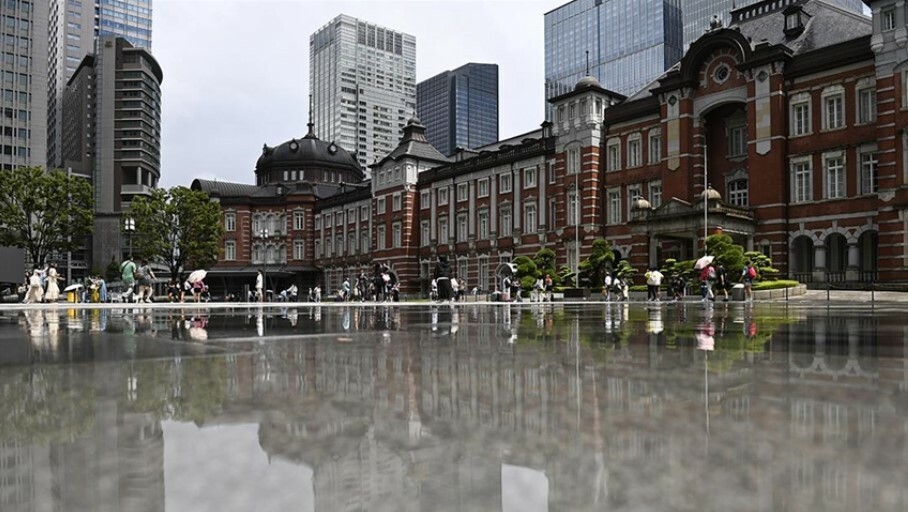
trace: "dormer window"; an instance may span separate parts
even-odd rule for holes
[[[889,8],[882,11],[882,30],[887,31],[894,30],[896,26],[895,17],[895,8]]]
[[[784,32],[787,37],[791,38],[796,37],[804,31],[804,26],[806,21],[807,15],[802,9],[801,5],[791,5],[783,11],[785,21]]]

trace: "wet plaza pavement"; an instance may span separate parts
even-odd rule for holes
[[[908,506],[908,328],[902,304],[759,303],[367,305],[69,309],[64,306],[4,311],[0,317],[0,503],[1,511],[515,511],[652,510],[693,511],[905,510]]]

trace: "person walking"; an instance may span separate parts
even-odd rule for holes
[[[730,285],[727,272],[723,264],[719,264],[716,270],[716,283],[717,289],[723,293],[724,299],[723,299],[726,303],[728,300],[728,289]]]
[[[54,303],[58,301],[60,292],[58,283],[59,277],[55,266],[52,262],[48,267],[46,279],[46,290],[44,294],[44,302]]]
[[[664,276],[656,267],[652,267],[646,272],[645,276],[647,284],[648,297],[647,300],[656,301],[660,301],[660,293],[659,289]]]
[[[131,302],[135,294],[136,277],[135,274],[137,269],[136,265],[133,261],[133,257],[129,255],[126,260],[122,263],[120,268],[121,274],[121,280],[126,287],[123,296],[123,302]]]
[[[611,298],[611,291],[613,284],[613,277],[611,273],[607,272],[605,276],[602,290],[602,294],[606,302],[610,302]]]
[[[551,303],[553,296],[553,281],[552,277],[547,273],[544,280],[545,300]]]
[[[715,268],[711,263],[702,269],[699,277],[701,284],[701,300],[705,302],[708,301],[714,301],[715,297],[712,289],[714,280],[716,279],[716,272]]]
[[[435,278],[437,282],[439,298],[439,301],[444,302],[452,300],[452,286],[450,281],[452,276],[452,272],[447,255],[443,254],[439,256],[435,271]]]
[[[741,279],[744,285],[744,291],[745,301],[753,301],[752,292],[753,281],[757,278],[757,272],[751,261],[747,260],[743,269]]]
[[[42,299],[43,289],[41,283],[40,269],[35,268],[32,274],[28,279],[28,290],[23,302],[26,304],[40,303]]]
[[[149,264],[147,259],[143,259],[140,266],[136,271],[136,278],[138,282],[138,288],[139,292],[137,302],[151,303],[154,295],[154,291],[153,284],[156,278]]]
[[[261,303],[264,302],[264,277],[262,271],[258,269],[255,282],[255,296],[257,301]]]

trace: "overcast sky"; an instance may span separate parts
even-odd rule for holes
[[[397,2],[375,1],[245,0],[154,0],[152,52],[163,68],[162,157],[162,186],[189,185],[194,177],[254,183],[253,169],[264,142],[272,146],[305,134],[308,115],[308,36],[339,14],[346,14],[416,36],[418,82],[471,61],[499,64],[500,138],[504,138],[533,130],[543,121],[544,42],[543,14],[567,0],[488,0],[481,2],[413,0]]]

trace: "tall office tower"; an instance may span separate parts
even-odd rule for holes
[[[683,17],[684,47],[686,48],[706,32],[710,26],[710,21],[714,15],[721,18],[724,26],[728,26],[731,19],[730,12],[736,9],[748,6],[761,0],[682,0],[681,4]],[[858,13],[863,13],[863,0],[826,0],[827,2]],[[793,0],[785,0],[793,4]]]
[[[152,0],[96,0],[92,1],[50,0],[48,59],[48,81],[50,88],[47,105],[47,157],[49,166],[62,168],[62,96],[65,87],[85,55],[95,51],[95,41],[100,36],[109,35],[123,37],[136,47],[151,50]]]
[[[597,78],[603,87],[624,95],[629,95],[643,88],[682,57],[683,46],[681,0],[574,0],[545,14],[545,100],[571,91],[580,79],[588,74]],[[546,118],[551,119],[551,106],[546,102]]]
[[[160,179],[160,128],[161,102],[160,87],[163,77],[160,65],[146,49],[135,47],[122,37],[103,36],[98,39],[97,52],[85,57],[70,80],[64,93],[62,152],[65,165],[76,173],[90,175],[94,187],[95,215],[91,261],[94,266],[104,269],[111,259],[122,260],[121,216],[133,198],[139,195],[149,195]]]
[[[0,70],[3,82],[2,93],[2,115],[0,119],[0,164],[4,170],[22,166],[45,166],[46,158],[47,59],[48,19],[47,2],[27,0],[7,0],[0,3],[0,8],[3,61]]]
[[[469,63],[452,71],[446,71],[417,84],[417,112],[420,119],[425,126],[428,140],[442,154],[449,156],[459,147],[473,149],[498,141],[498,65],[492,64]]]
[[[316,135],[322,140],[335,142],[354,155],[364,168],[392,151],[396,146],[403,128],[416,109],[416,44],[414,36],[380,26],[345,15],[339,15],[310,36],[310,91],[313,97],[312,114]]]

